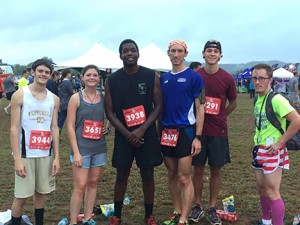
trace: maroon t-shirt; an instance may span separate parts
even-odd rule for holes
[[[227,131],[227,118],[225,109],[226,107],[227,100],[233,100],[237,98],[237,93],[234,79],[230,74],[221,68],[214,74],[207,74],[204,68],[200,68],[197,72],[201,75],[203,79],[206,92],[206,110],[204,123],[203,130],[202,134],[210,136],[227,136],[228,132]]]

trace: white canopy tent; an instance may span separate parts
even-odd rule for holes
[[[293,73],[290,72],[285,69],[281,68],[278,69],[273,72],[273,78],[292,78],[294,77]]]
[[[93,64],[97,66],[101,69],[111,68],[115,69],[120,68],[123,66],[122,62],[119,57],[119,53],[113,51],[103,46],[99,43],[95,43],[94,46],[85,53],[77,58],[74,59],[66,62],[58,63],[57,63],[56,67],[84,67],[89,64]]]
[[[280,92],[285,93],[287,92],[287,83],[289,79],[294,77],[293,73],[290,72],[283,68],[279,68],[273,72],[273,78],[277,81],[274,87],[274,89],[276,92]]]
[[[114,70],[123,67],[123,63],[119,56],[119,53],[111,50],[103,46],[99,43],[96,43],[92,48],[82,55],[72,60],[64,62],[57,63],[56,68],[75,67],[84,67],[89,64],[93,64],[97,65],[101,69],[110,68]],[[145,47],[140,49],[140,57],[137,64],[156,70],[167,71],[171,69],[171,63],[169,57],[167,56],[167,52],[164,52],[157,47],[153,42]]]
[[[140,52],[140,57],[138,63],[140,65],[156,70],[164,71],[168,71],[170,70],[172,66],[169,58],[167,54],[167,52],[163,52],[158,46],[153,43],[152,43],[139,50],[141,51]]]

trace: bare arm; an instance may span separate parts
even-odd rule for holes
[[[296,90],[294,90],[297,96],[299,95],[298,84],[299,83],[296,83],[294,89]]]
[[[60,102],[59,98],[56,95],[52,94],[54,99],[54,109],[53,116],[51,124],[51,132],[53,140],[54,154],[54,159],[52,167],[52,176],[54,176],[58,173],[60,168],[59,153],[59,137],[58,118],[58,114]]]
[[[195,134],[198,135],[202,135],[202,131],[204,122],[204,104],[202,104],[201,105],[199,97],[195,99],[196,117],[196,130]],[[201,142],[198,138],[194,138],[192,145],[192,148],[191,152],[192,156],[199,154],[201,151],[202,145],[201,147]]]
[[[140,127],[133,131],[138,137],[139,139],[142,138],[145,132],[158,118],[162,112],[163,108],[163,104],[161,88],[159,78],[158,76],[155,76],[154,93],[153,102],[154,106],[154,110],[149,114],[146,120]]]
[[[112,102],[111,96],[108,83],[108,79],[106,79],[105,86],[105,93],[104,97],[105,107],[105,111],[107,118],[112,125],[113,126],[127,139],[130,137],[131,133],[131,132],[127,130],[121,122],[114,113],[113,111]]]
[[[26,168],[21,159],[20,150],[20,136],[19,132],[21,112],[21,108],[23,103],[23,92],[21,89],[14,93],[12,97],[11,104],[11,121],[10,136],[11,148],[13,153],[13,157],[15,165],[15,170],[17,175],[21,177],[25,177],[27,174]]]
[[[74,165],[78,166],[82,166],[82,157],[80,153],[78,148],[75,130],[76,115],[75,111],[76,112],[79,105],[79,95],[78,93],[71,96],[68,106],[67,118],[66,120],[68,136],[70,143],[74,156]]]
[[[228,104],[225,110],[226,110],[226,115],[229,116],[237,107],[237,98],[233,100],[228,100],[229,103]]]
[[[278,149],[290,139],[300,128],[300,115],[295,111],[297,110],[294,110],[287,114],[286,118],[289,122],[290,120],[290,125],[288,127],[286,131],[277,142],[278,142],[279,146]]]

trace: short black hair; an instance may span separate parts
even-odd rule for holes
[[[192,62],[189,67],[189,68],[194,69],[198,68],[196,67],[203,65],[199,62],[195,61],[196,62]]]
[[[41,65],[43,65],[50,69],[50,74],[52,73],[53,69],[52,63],[48,60],[44,58],[40,58],[42,59],[37,59],[37,60],[33,62],[32,67],[33,71],[36,71],[36,68]]]
[[[124,44],[131,43],[135,45],[138,53],[139,53],[139,49],[137,44],[136,43],[136,42],[131,39],[127,39],[123,40],[120,44],[119,49],[119,53],[121,56],[122,52],[122,48]]]

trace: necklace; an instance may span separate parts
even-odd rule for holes
[[[94,99],[91,99],[85,90],[84,88],[84,91],[89,100],[90,100],[91,104],[93,104],[93,102],[97,94],[97,92],[95,92],[95,94],[93,98]]]

